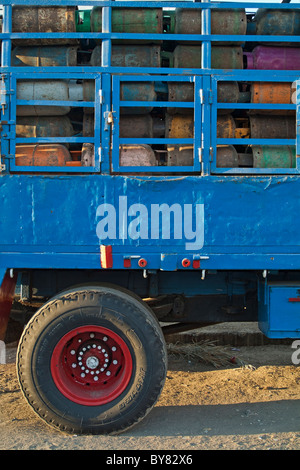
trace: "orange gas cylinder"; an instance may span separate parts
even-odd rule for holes
[[[15,160],[17,166],[65,166],[67,162],[72,161],[70,154],[68,150],[64,145],[56,144],[35,144],[30,145],[17,145],[16,148]]]
[[[292,90],[291,83],[287,82],[278,83],[274,82],[254,82],[251,87],[251,103],[268,103],[287,104],[291,104]]]

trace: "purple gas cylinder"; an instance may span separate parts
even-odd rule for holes
[[[246,64],[245,68],[250,69],[277,70],[300,70],[300,48],[283,47],[263,46],[256,46],[252,52],[245,52],[244,55],[246,59]]]

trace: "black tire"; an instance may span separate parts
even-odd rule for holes
[[[31,318],[24,331],[20,340],[17,355],[17,369],[20,386],[25,398],[36,413],[48,424],[66,432],[80,434],[116,434],[122,432],[143,419],[156,403],[164,384],[167,367],[167,356],[164,338],[159,323],[148,306],[137,297],[126,290],[110,286],[92,286],[74,288],[59,294],[50,300]],[[81,373],[82,364],[86,369]]]

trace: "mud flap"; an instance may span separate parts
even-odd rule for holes
[[[17,279],[17,274],[13,274],[8,270],[0,268],[0,280],[1,284],[0,291],[0,340],[4,341],[11,309],[13,301]]]

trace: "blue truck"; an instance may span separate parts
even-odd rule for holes
[[[300,5],[296,2],[259,2],[82,0],[80,8],[74,0],[3,0],[1,49],[0,274],[0,339],[4,339],[13,301],[26,309],[26,319],[17,354],[17,369],[20,386],[27,402],[46,423],[68,433],[117,434],[139,422],[155,405],[163,386],[168,364],[163,323],[182,329],[223,322],[257,322],[267,338],[300,338],[300,228],[298,216],[300,208]]]

